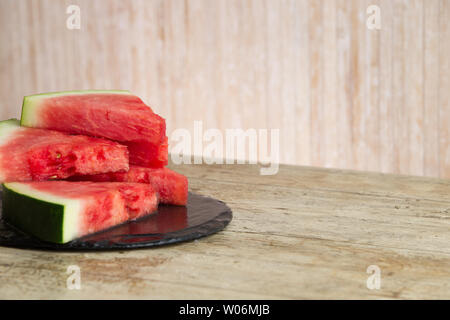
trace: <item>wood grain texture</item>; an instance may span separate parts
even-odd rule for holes
[[[450,173],[450,89],[450,76],[445,73],[450,72],[450,56],[448,53],[450,49],[450,27],[448,22],[445,18],[446,15],[450,14],[450,2],[443,0],[441,0],[439,4],[439,21],[440,25],[439,32],[439,93],[439,120],[440,154],[440,176],[448,176]]]
[[[171,167],[189,177],[191,191],[218,198],[226,202],[233,209],[234,219],[225,230],[215,235],[192,242],[151,249],[108,252],[57,252],[23,250],[0,247],[0,298],[43,298],[66,299],[96,298],[145,299],[300,299],[346,299],[350,298],[371,299],[450,299],[450,234],[450,182],[440,179],[289,166],[283,166],[276,176],[260,176],[258,166],[242,165],[220,166],[196,165]],[[66,290],[67,267],[75,264],[81,269],[81,290]],[[369,275],[365,271],[369,265],[377,265],[381,270],[381,289],[367,290],[366,282]]]
[[[119,0],[63,0],[0,0],[0,117],[6,118],[19,116],[22,97],[28,94],[58,90],[98,88],[103,89],[119,88],[134,91],[167,119],[169,133],[178,128],[192,129],[194,120],[202,120],[205,128],[280,128],[280,158],[282,163],[357,169],[450,178],[450,87],[449,78],[450,36],[449,27],[450,13],[448,0],[246,0]],[[67,30],[66,25],[66,8],[71,3],[81,7],[81,30]],[[369,30],[366,26],[368,5],[379,5],[381,12],[381,30]]]

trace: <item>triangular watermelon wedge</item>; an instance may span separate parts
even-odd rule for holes
[[[158,196],[151,186],[147,184],[131,183],[105,183],[54,181],[44,181],[46,182],[7,183],[3,184],[3,207],[2,218],[9,224],[44,241],[59,243],[65,243],[77,238],[112,227],[130,220],[134,220],[156,211],[158,206]]]
[[[95,138],[79,135],[70,135],[56,131],[21,127],[18,120],[12,119],[0,122],[0,182],[16,182],[36,180],[64,179],[74,175],[103,173],[108,172],[125,171],[129,170],[128,148],[115,142],[104,139]]]
[[[91,91],[74,91],[50,93],[26,96],[23,101],[21,122],[22,126],[55,130],[71,134],[79,134],[110,139],[128,146],[130,151],[130,163],[146,167],[162,167],[168,164],[168,154],[165,119],[156,114],[138,97],[126,91]]]

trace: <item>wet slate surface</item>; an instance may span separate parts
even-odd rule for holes
[[[182,206],[160,205],[157,212],[141,219],[123,224],[110,229],[75,240],[65,244],[55,244],[41,241],[15,229],[0,219],[0,246],[4,246],[31,249],[59,250],[63,251],[80,250],[119,250],[159,246],[197,239],[218,232],[226,227],[232,219],[232,210],[223,202],[218,200],[193,193],[189,193],[188,203],[186,207]]]

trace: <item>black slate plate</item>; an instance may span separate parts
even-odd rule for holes
[[[232,219],[232,211],[226,204],[218,200],[189,192],[188,203],[186,207],[180,206],[160,205],[157,213],[148,216],[135,221],[126,223],[116,227],[63,244],[55,244],[41,241],[14,229],[0,219],[0,246],[34,249],[61,250],[96,250],[129,249],[158,246],[192,240],[213,234],[225,228]]]

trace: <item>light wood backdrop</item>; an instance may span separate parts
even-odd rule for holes
[[[450,178],[450,0],[290,0],[202,0],[58,1],[0,0],[0,115],[4,118],[18,116],[23,95],[57,90],[76,89],[128,89],[139,95],[167,120],[169,132],[177,128],[192,128],[193,120],[204,120],[204,128],[280,128],[281,162],[295,164],[358,169]],[[81,7],[81,30],[66,29],[66,8],[71,3]],[[370,30],[366,27],[367,7],[374,4],[381,8],[381,30]]]

